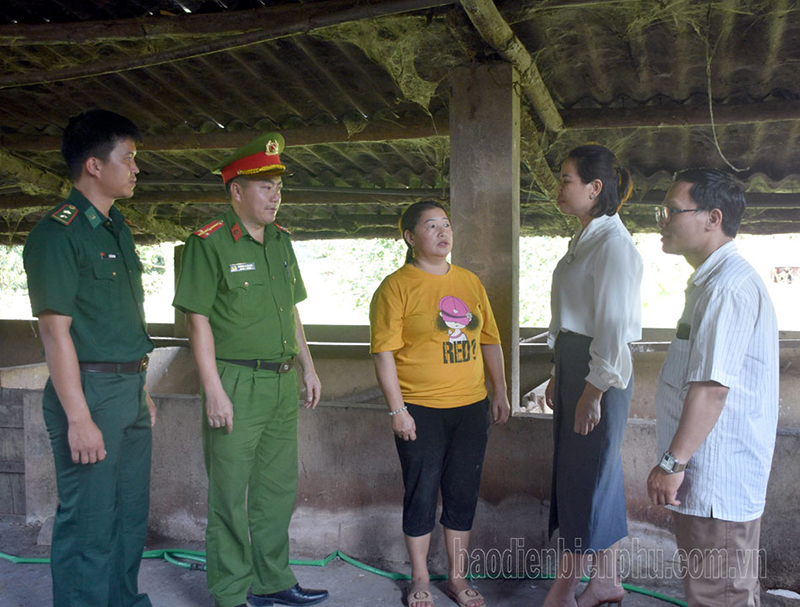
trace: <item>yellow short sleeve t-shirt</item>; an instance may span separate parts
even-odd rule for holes
[[[371,353],[393,351],[400,386],[405,402],[435,408],[451,408],[470,404],[486,398],[486,392],[481,344],[500,344],[500,337],[486,292],[476,275],[453,264],[445,275],[432,275],[408,263],[383,280],[373,296],[370,308]]]

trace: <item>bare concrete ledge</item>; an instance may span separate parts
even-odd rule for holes
[[[0,367],[0,388],[16,389],[39,390],[43,389],[49,376],[49,371],[46,363],[34,363],[18,366]]]

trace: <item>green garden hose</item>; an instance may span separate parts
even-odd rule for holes
[[[174,565],[188,570],[205,571],[206,567],[205,553],[201,551],[194,551],[173,549],[148,550],[143,553],[143,559],[162,559]],[[409,580],[410,575],[385,571],[360,562],[339,550],[335,550],[323,559],[310,561],[306,560],[290,560],[290,565],[297,566],[310,566],[323,567],[332,561],[338,559],[370,573],[396,581]],[[678,599],[650,590],[629,584],[621,584],[625,590],[647,596],[682,607],[687,607],[687,603]],[[51,561],[47,558],[31,558],[17,557],[0,552],[0,559],[5,559],[14,564],[46,564]],[[545,574],[539,575],[502,575],[501,579],[518,580],[552,580],[556,576]],[[476,580],[483,579],[498,579],[498,576],[480,574],[478,575],[467,575],[468,579]],[[446,580],[448,575],[439,574],[429,576],[432,581]],[[588,578],[584,577],[581,581],[588,582]]]

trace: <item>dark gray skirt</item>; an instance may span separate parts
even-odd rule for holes
[[[591,337],[560,331],[555,346],[554,441],[554,450],[549,530],[550,538],[558,528],[561,548],[577,552],[604,550],[627,535],[626,509],[621,452],[633,387],[633,378],[625,390],[610,388],[601,399],[601,422],[585,437],[573,431],[576,405],[585,387],[585,378],[589,372]]]

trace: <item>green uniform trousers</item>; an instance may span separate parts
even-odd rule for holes
[[[93,420],[102,432],[107,455],[103,461],[93,464],[73,464],[68,439],[68,421],[50,380],[44,390],[43,411],[54,455],[58,493],[58,504],[53,531],[51,557],[54,607],[150,607],[151,603],[146,595],[138,593],[138,572],[146,537],[149,501],[152,434],[149,413],[144,396],[145,373],[116,374],[81,372],[81,383]]]
[[[233,404],[233,431],[228,434],[225,428],[209,428],[205,414],[203,420],[203,441],[205,461],[209,482],[206,542],[208,587],[218,607],[234,607],[245,602],[248,589],[257,594],[272,593],[292,587],[298,582],[289,566],[289,546],[288,529],[296,497],[298,473],[297,444],[298,384],[295,370],[281,374],[218,361],[217,366],[223,387]]]

